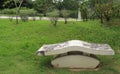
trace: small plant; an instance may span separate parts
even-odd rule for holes
[[[26,16],[20,16],[20,17],[23,22],[27,22],[28,21],[28,17]]]
[[[75,11],[70,11],[69,9],[69,17],[74,18],[76,18],[77,20],[78,16],[78,11],[73,10]]]
[[[69,16],[69,14],[67,10],[63,10],[62,13],[62,15],[65,21],[65,23],[66,25],[68,21],[67,20]]]
[[[12,9],[3,9],[1,12],[1,14],[16,14],[16,9],[14,8]]]
[[[28,16],[32,16],[33,18],[31,19],[35,21],[36,20],[34,16],[36,15],[36,11],[35,11],[32,9],[26,9],[28,10],[22,9],[20,12],[20,17],[23,22],[29,21],[28,20]]]
[[[59,16],[58,12],[53,13],[55,14],[48,14],[50,15],[50,19],[51,23],[53,26],[57,26],[57,24]]]
[[[37,19],[34,17],[31,19],[34,21]]]
[[[13,17],[11,16],[9,16],[10,23],[11,22],[13,21]]]
[[[52,25],[56,27],[58,21],[58,17],[54,17],[56,16],[50,18],[51,22]]]

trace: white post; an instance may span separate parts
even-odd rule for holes
[[[78,8],[78,21],[81,21],[81,15],[80,8]]]

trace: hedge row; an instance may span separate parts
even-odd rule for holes
[[[37,13],[38,12],[33,9],[23,8],[21,8],[20,12],[20,16],[24,15],[23,16],[25,15],[28,16],[35,16]],[[1,10],[0,14],[15,15],[16,13],[16,9],[15,8],[13,9],[7,9]]]

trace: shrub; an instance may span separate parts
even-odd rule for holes
[[[13,9],[5,9],[1,11],[1,14],[16,14],[16,9],[15,8]]]
[[[2,14],[2,10],[0,10],[0,14]]]
[[[28,21],[28,16],[20,16],[21,20],[24,22]]]
[[[47,13],[48,17],[52,17],[57,15],[58,17],[59,15],[59,11],[57,10],[53,10],[53,11],[48,13],[48,15]]]
[[[25,10],[20,10],[20,16],[35,16],[37,12],[33,9],[29,9]]]
[[[26,9],[28,10],[23,9],[21,10],[20,11],[20,16],[22,21],[24,22],[28,21],[28,16],[32,16],[33,18],[33,20],[35,20],[34,16],[35,16],[37,12],[33,9]]]
[[[55,26],[56,26],[58,21],[58,17],[59,15],[57,11],[56,12],[55,11],[53,15],[53,13],[49,13],[50,18],[51,22],[52,25]]]
[[[113,18],[111,21],[107,22],[104,23],[107,24],[109,26],[115,25],[119,25],[120,27],[120,19]]]
[[[27,7],[22,7],[20,11],[20,16],[24,15],[23,16],[25,15],[30,16],[35,16],[37,12],[33,9],[25,8]],[[1,11],[1,14],[6,14],[11,15],[11,14],[15,15],[16,13],[16,8],[12,8],[14,9],[5,9]]]
[[[71,11],[71,10],[66,10],[66,12],[65,13],[67,14],[67,17],[76,18],[78,17],[78,11]],[[48,13],[48,16],[50,16],[50,17],[54,15],[58,15],[59,16],[59,11],[58,10],[54,10],[54,11]],[[60,17],[63,17],[64,18],[64,14],[63,13],[64,13],[64,10],[61,11],[61,16]],[[66,13],[67,12],[67,13]]]
[[[65,24],[67,24],[67,20],[69,16],[69,11],[67,10],[63,10],[62,13],[62,15],[65,21]]]
[[[77,18],[78,16],[78,11],[69,11],[69,17],[73,18]]]
[[[11,16],[9,16],[9,20],[12,21],[13,19],[13,17]]]

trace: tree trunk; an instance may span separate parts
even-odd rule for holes
[[[43,14],[46,18],[47,14],[45,11]]]
[[[110,21],[110,17],[106,17],[106,21],[109,22]]]
[[[57,23],[57,21],[55,21],[53,25],[56,27]]]
[[[86,20],[84,21],[88,21],[87,13],[85,18]]]
[[[62,10],[59,10],[59,17],[63,17],[62,12]]]
[[[65,20],[64,24],[67,24],[68,22],[66,17]]]
[[[101,23],[103,23],[103,18],[102,13],[100,17]]]
[[[23,2],[23,0],[21,0],[20,4],[19,5],[18,7],[16,0],[14,0],[14,1],[16,8],[16,24],[18,24],[19,20],[18,22],[18,17],[21,6]]]
[[[16,23],[17,25],[19,21],[18,18],[19,10],[17,8],[16,13]]]

